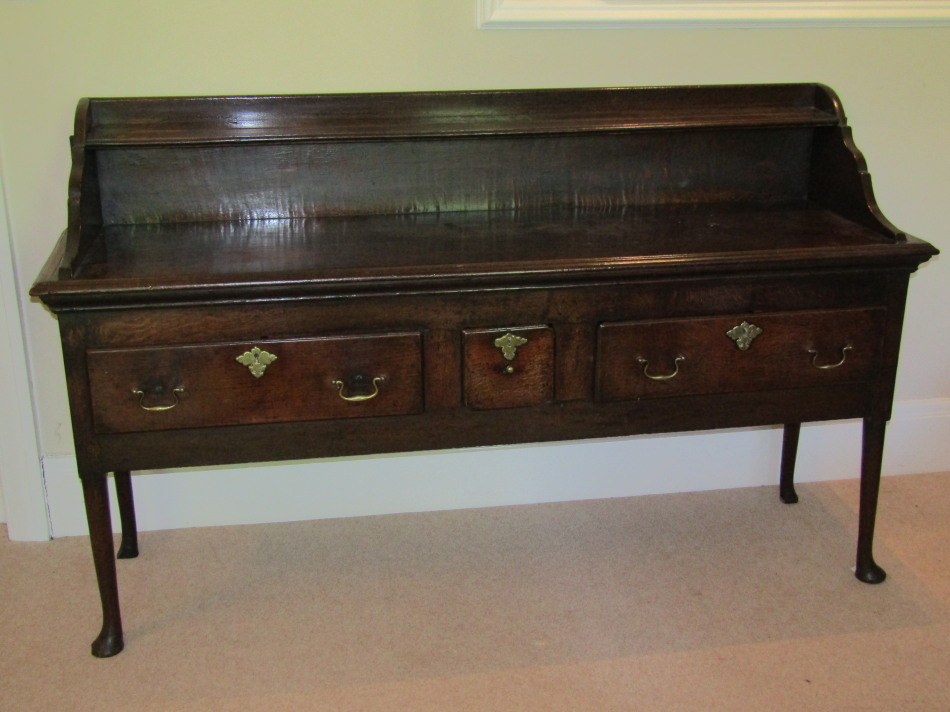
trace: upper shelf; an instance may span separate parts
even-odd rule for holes
[[[37,286],[33,293],[103,292],[144,282],[178,284],[178,274],[189,274],[193,286],[259,278],[252,265],[267,265],[268,279],[327,285],[364,270],[378,286],[387,279],[431,281],[488,275],[496,281],[521,262],[532,275],[569,274],[721,264],[727,258],[748,269],[758,260],[795,261],[805,253],[827,265],[890,257],[910,264],[921,248],[885,219],[876,205],[864,159],[853,143],[841,104],[833,91],[820,84],[518,90],[276,96],[82,99],[77,109],[69,186],[68,223],[54,278],[64,284]],[[725,205],[745,217],[747,228],[724,233],[696,228],[687,236],[676,221],[691,213],[705,220]],[[340,232],[340,256],[399,250],[386,262],[361,264],[324,261],[328,239]],[[147,275],[138,271],[161,251],[190,260],[187,266]],[[445,241],[448,225],[466,225],[465,241]],[[802,244],[797,228],[823,214],[820,224]],[[297,242],[282,240],[271,239],[289,229]],[[202,250],[211,245],[215,259],[202,261]],[[791,207],[779,219],[775,206]],[[226,255],[229,273],[219,271]],[[842,242],[845,233],[861,236]]]

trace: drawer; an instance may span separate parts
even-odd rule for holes
[[[541,404],[554,400],[554,332],[548,325],[505,329],[463,329],[464,387],[466,406],[475,409],[509,408]]]
[[[655,397],[807,387],[872,380],[878,367],[884,327],[884,308],[775,313],[600,324],[598,331],[596,379],[596,398],[602,402]]]
[[[423,411],[421,341],[419,332],[375,335],[341,336],[293,340],[204,344],[167,347],[87,350],[87,363],[96,432],[112,433],[228,425],[411,414]]]

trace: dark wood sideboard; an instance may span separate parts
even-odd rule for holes
[[[102,604],[104,624],[91,649],[96,657],[117,654],[123,645],[106,477],[114,473],[123,532],[118,558],[138,555],[130,472],[135,470],[783,424],[780,499],[794,503],[793,470],[801,422],[862,417],[864,428],[856,576],[872,584],[886,577],[871,555],[886,420],[890,417],[908,277],[937,250],[897,229],[882,216],[837,96],[823,85],[786,85],[455,92],[297,96],[83,99],[77,109],[66,230],[33,291],[59,318],[76,450]]]

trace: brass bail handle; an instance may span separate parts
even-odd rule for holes
[[[649,371],[649,362],[647,359],[640,357],[637,358],[638,363],[642,364],[644,377],[645,376],[651,380],[660,381],[670,380],[678,375],[681,363],[685,360],[685,356],[679,355],[673,359],[674,369],[672,373],[659,375],[651,374]]]
[[[807,349],[808,353],[812,355],[811,365],[820,370],[828,370],[837,368],[841,366],[846,362],[847,354],[853,348],[851,344],[847,344],[841,348],[841,359],[836,363],[820,365],[817,363],[818,355],[818,351],[814,349]]]
[[[348,395],[344,394],[345,383],[340,380],[335,380],[331,381],[332,385],[336,387],[339,397],[345,401],[357,403],[367,401],[376,397],[380,391],[379,385],[383,379],[380,375],[372,378],[373,392],[365,395]]]
[[[132,394],[139,397],[138,404],[141,409],[151,412],[159,412],[171,410],[180,404],[180,396],[184,391],[184,387],[178,387],[172,390],[172,394],[174,398],[174,403],[163,405],[145,405],[145,401],[146,395],[142,389],[132,389]]]

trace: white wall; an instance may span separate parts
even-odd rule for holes
[[[235,94],[800,81],[823,81],[838,90],[873,174],[878,200],[893,223],[946,249],[946,191],[950,161],[950,32],[947,28],[851,29],[480,31],[475,28],[475,0],[364,0],[360,3],[165,0],[160,3],[132,3],[120,0],[14,0],[0,3],[0,150],[21,298],[65,224],[66,183],[69,166],[67,143],[76,99],[89,95]],[[408,469],[405,456],[373,458],[356,467],[349,461],[301,464],[267,470],[271,482],[299,493],[297,474],[306,470],[312,507],[301,509],[298,493],[266,508],[268,517],[331,516],[384,510],[392,500],[377,502],[368,491],[400,492],[400,509],[480,505],[484,499],[471,475],[482,467],[484,454],[470,453],[416,456]],[[939,313],[950,300],[947,259],[938,257],[913,278],[897,396],[906,419],[950,432],[950,338]],[[570,445],[513,449],[528,472],[511,472],[494,484],[491,503],[638,492],[647,467],[609,487],[557,484],[575,477],[577,466],[598,470],[627,461],[636,466],[644,449],[666,448],[671,458],[688,451],[695,458],[686,468],[707,464],[701,439],[635,439],[604,448]],[[49,498],[69,501],[74,495],[58,488],[61,474],[70,480],[71,437],[55,320],[37,303],[23,309],[41,448],[48,465]],[[206,484],[224,476],[237,487],[251,486],[256,469],[238,468],[206,477],[161,475],[135,480],[165,511],[213,508],[213,522],[251,519],[234,492],[213,506],[201,496]],[[733,448],[755,443],[750,471],[769,482],[777,465],[773,432],[723,434]],[[906,450],[919,453],[892,466],[895,471],[950,468],[942,435]],[[152,526],[207,522],[200,513],[185,521],[157,513]],[[736,485],[725,466],[700,487]],[[661,473],[647,489],[690,488]],[[426,489],[437,486],[439,497],[421,492],[407,470],[422,474]],[[71,525],[57,526],[53,515],[54,534],[72,533]],[[888,448],[905,451],[892,432]],[[856,451],[857,439],[849,436],[846,447]],[[854,475],[851,465],[835,475]]]
[[[15,256],[12,249],[3,175],[2,151],[0,151],[0,402],[3,406],[3,421],[0,427],[0,521],[8,523],[8,530],[19,539],[44,539],[49,537],[49,528],[36,434],[22,330],[20,308],[24,304],[18,297],[25,288],[18,282],[14,269]]]

